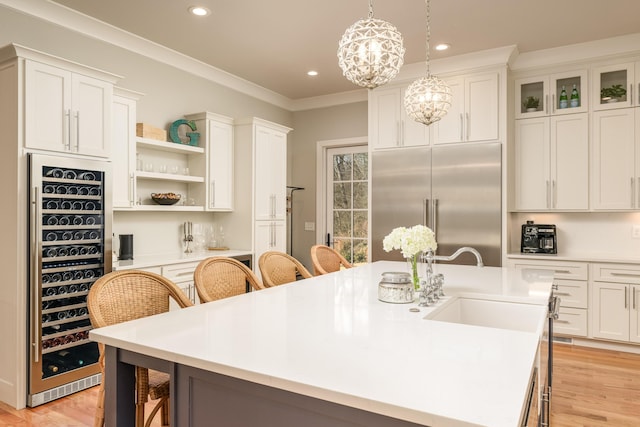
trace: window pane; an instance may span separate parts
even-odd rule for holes
[[[360,238],[367,238],[368,222],[368,213],[365,211],[357,211],[353,213],[354,217],[354,224],[353,237]]]
[[[368,153],[355,153],[353,160],[353,180],[368,180]]]
[[[345,237],[349,238],[352,236],[351,223],[351,211],[334,211],[333,226],[334,236],[339,237]]]
[[[342,255],[347,261],[352,262],[351,259],[352,258],[351,253],[351,240],[345,239],[334,239],[334,249]]]
[[[367,263],[367,240],[353,240],[353,260],[348,260],[355,264],[356,263]]]
[[[368,182],[353,182],[353,209],[367,209],[368,205]]]
[[[333,209],[350,209],[352,205],[351,200],[351,183],[347,182],[348,183],[334,183],[333,188]]]
[[[342,155],[333,155],[333,168],[334,172],[333,181],[344,181],[351,180],[352,164],[352,154],[346,154]]]

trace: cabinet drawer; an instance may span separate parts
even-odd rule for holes
[[[167,278],[177,283],[193,280],[193,274],[199,262],[192,262],[188,263],[184,263],[167,265],[162,267],[162,275]]]
[[[640,284],[640,265],[632,264],[600,264],[596,263],[591,265],[591,276],[593,281],[602,281],[618,283],[633,284]]]
[[[550,271],[554,271],[554,279],[584,280],[588,279],[588,263],[553,261],[526,261],[518,260],[513,262],[513,267],[517,270],[532,269],[536,269]]]
[[[587,337],[587,310],[561,307],[559,311],[559,316],[557,320],[554,320],[553,327],[554,334]]]
[[[586,309],[588,306],[588,285],[586,281],[579,281],[559,279],[555,279],[554,283],[557,287],[553,294],[560,298],[561,302],[560,306],[563,307],[582,308]]]

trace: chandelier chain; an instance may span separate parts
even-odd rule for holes
[[[373,0],[369,0],[369,6],[368,17],[369,19],[373,18]]]
[[[430,0],[425,0],[426,6],[426,64],[427,76],[430,76],[430,19]]]

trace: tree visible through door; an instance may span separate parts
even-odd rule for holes
[[[345,147],[329,149],[328,156],[327,187],[328,205],[327,220],[327,231],[332,240],[333,247],[345,257],[350,263],[367,263],[368,219],[368,155],[366,146],[361,147]]]

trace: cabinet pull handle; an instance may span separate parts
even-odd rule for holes
[[[640,277],[640,274],[634,273],[625,273],[611,272],[610,275],[612,276],[627,277],[631,277],[636,278]]]
[[[549,180],[546,180],[546,207],[549,208],[550,208],[550,184]]]
[[[75,138],[75,152],[78,152],[79,150],[80,127],[80,116],[79,111],[76,111],[75,116],[76,131]]]
[[[400,121],[397,121],[396,126],[396,146],[401,146],[400,126]]]
[[[552,113],[555,113],[556,106],[555,95],[554,93],[552,96],[551,109]]]
[[[553,201],[552,208],[557,208],[557,191],[556,180],[552,180],[552,199]]]
[[[461,112],[459,116],[460,120],[460,141],[463,141],[464,121],[463,115]]]
[[[554,291],[554,295],[561,296],[571,296],[571,293],[566,292],[562,292]]]
[[[467,141],[470,140],[470,118],[469,113],[466,113],[466,139]]]
[[[559,319],[554,319],[554,324],[556,323],[569,324],[570,322],[570,321]]]
[[[625,307],[623,308],[627,309],[628,307],[628,292],[629,288],[627,286],[625,289]]]
[[[637,182],[637,187],[636,185],[638,201],[640,204],[640,177],[638,177]]]
[[[70,151],[71,149],[71,134],[70,136],[71,128],[71,117],[70,109],[66,109],[64,113],[65,119],[64,121],[65,123],[63,138],[63,149]]]
[[[629,88],[630,98],[629,97],[630,106],[633,106],[633,85],[631,84],[629,84]]]
[[[633,309],[636,310],[636,291],[634,286],[631,290],[633,293],[632,303],[633,305]]]
[[[570,274],[572,272],[569,270],[554,270],[554,273],[566,274]]]
[[[630,187],[631,193],[631,207],[632,209],[635,205],[635,181],[633,177],[631,177]]]
[[[404,138],[405,134],[405,128],[404,121],[400,122],[400,134],[401,146],[405,146],[405,142]]]

